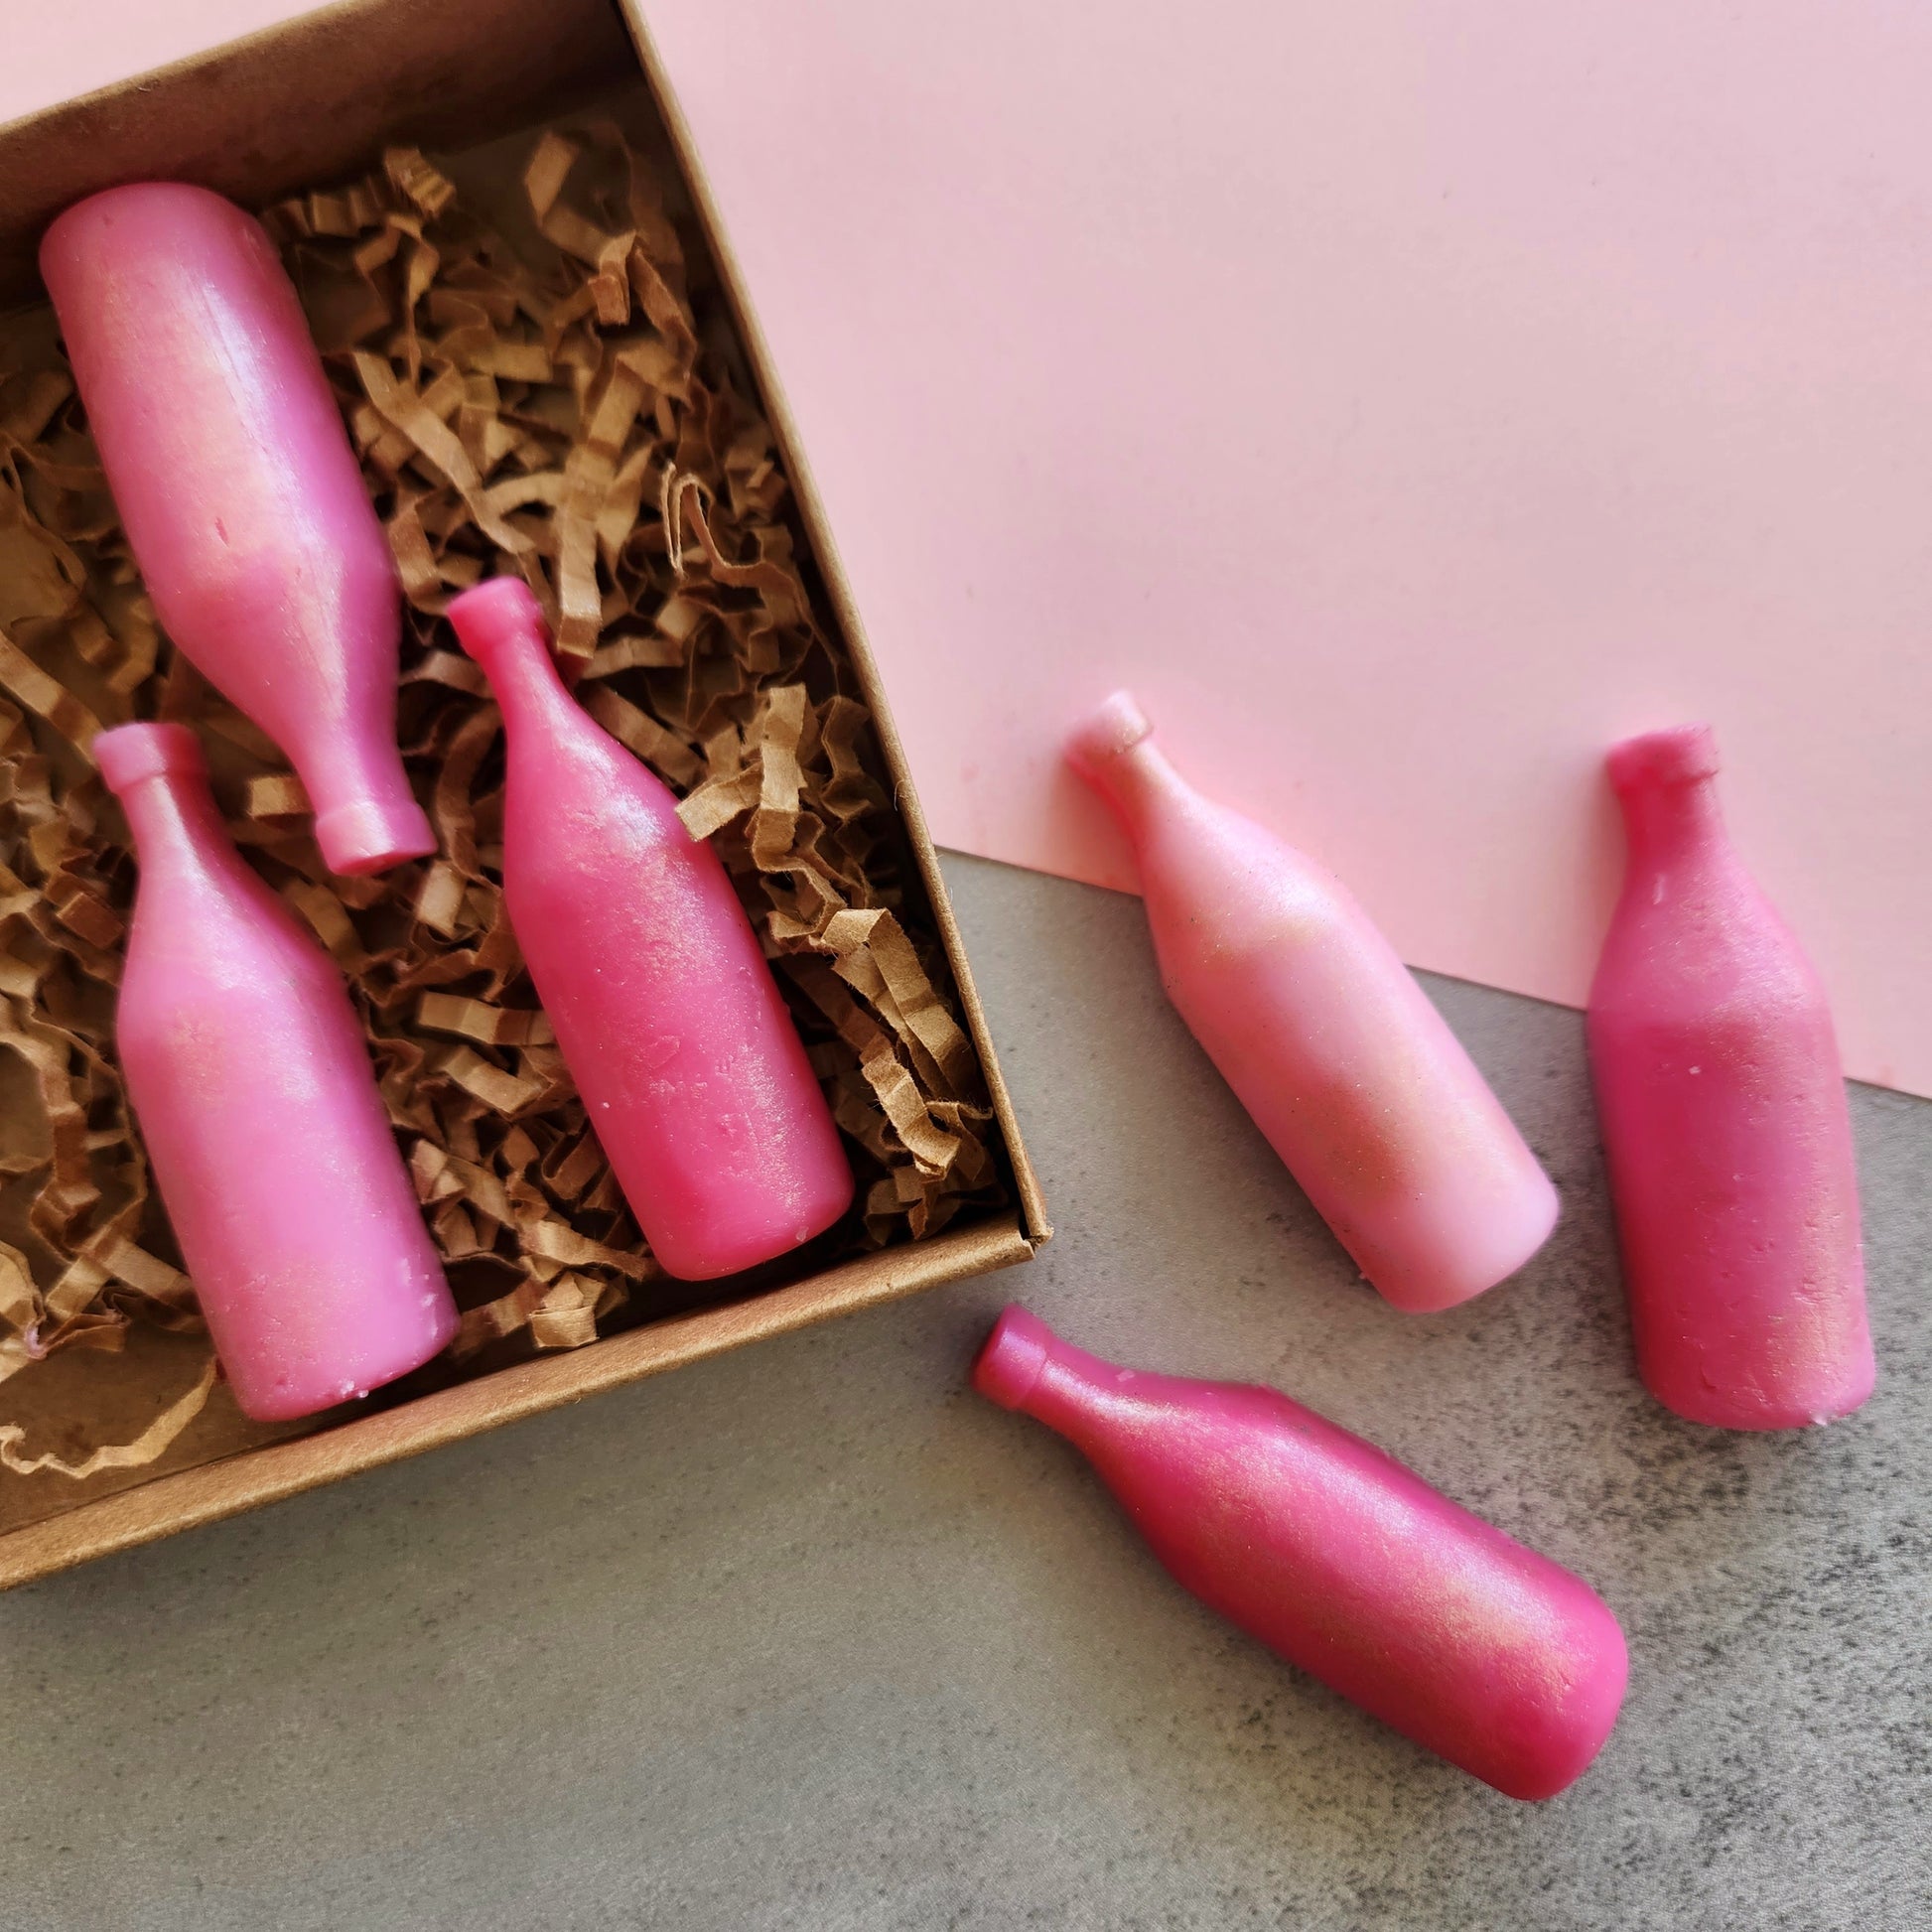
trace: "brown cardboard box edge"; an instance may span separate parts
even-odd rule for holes
[[[1010,1216],[873,1255],[745,1302],[628,1330],[569,1353],[537,1357],[349,1424],[171,1474],[0,1537],[0,1587],[8,1587],[183,1529],[216,1521],[365,1469],[372,1469],[632,1381],[856,1310],[877,1306],[942,1283],[1028,1260],[1035,1246]]]
[[[616,79],[601,65],[632,53],[663,119],[788,476],[814,561],[866,702],[1011,1163],[1020,1207],[918,1243],[869,1254],[778,1290],[604,1338],[581,1349],[523,1362],[355,1422],[160,1477],[0,1536],[0,1589],[211,1521],[767,1336],[1028,1259],[1051,1234],[890,710],[787,407],[693,141],[635,0],[621,0],[629,49],[606,0],[348,0],[0,129],[0,297],[31,285],[32,251],[47,220],[70,201],[117,181],[180,171],[258,205],[305,182],[347,171],[395,125],[428,142],[474,139],[479,119],[506,130],[555,110],[569,93]],[[256,98],[258,139],[238,153],[211,149],[185,166],[176,106],[239,89]],[[454,82],[480,30],[499,37],[483,85]],[[319,78],[345,58],[349,76],[332,99]],[[414,103],[441,82],[456,99],[418,113]],[[305,111],[326,123],[316,140],[296,124]],[[356,71],[385,78],[388,87],[351,85]]]

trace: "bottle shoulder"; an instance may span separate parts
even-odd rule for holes
[[[228,1002],[253,991],[279,998],[294,990],[342,989],[342,975],[317,938],[303,929],[291,908],[257,876],[232,877],[221,867],[194,877],[143,877],[129,932],[121,995],[122,1005],[156,996],[173,1005],[200,997]]]
[[[1362,914],[1344,884],[1320,862],[1241,815],[1199,799],[1150,828],[1137,849],[1145,906],[1164,954],[1199,963],[1237,960],[1260,948],[1316,944],[1352,929]]]
[[[1222,1486],[1227,1472],[1216,1468],[1214,1445],[1238,1439],[1250,1446],[1309,1437],[1315,1418],[1278,1390],[1259,1384],[1205,1381],[1121,1369],[1104,1388],[1090,1390],[1087,1405],[1093,1433],[1082,1444],[1097,1465],[1113,1459],[1123,1468],[1146,1470],[1173,1457],[1175,1481]]]
[[[566,718],[561,728],[511,734],[506,760],[505,839],[512,856],[520,851],[549,864],[623,863],[643,850],[691,844],[673,793],[648,767],[585,717],[581,729]]]
[[[1786,1011],[1824,1006],[1824,991],[1796,936],[1754,883],[1738,866],[1692,871],[1635,873],[1628,881],[1613,912],[1592,985],[1590,1006],[1593,1013],[1632,1008],[1655,1012],[1675,1007],[1689,1011]]]

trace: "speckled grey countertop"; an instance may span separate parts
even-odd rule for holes
[[[1932,1104],[1855,1090],[1881,1383],[1864,1413],[1824,1433],[1748,1439],[1678,1424],[1633,1382],[1575,1015],[1454,983],[1430,986],[1561,1183],[1563,1227],[1527,1275],[1448,1316],[1400,1317],[1364,1289],[1161,1000],[1134,901],[949,857],[967,940],[1060,1235],[1038,1262],[704,1365],[0,1598],[8,1824],[0,1857],[0,1925],[12,1932],[551,1928],[1291,1927],[1300,1932],[1570,1932],[1574,1928],[1913,1932],[1932,1926]],[[1026,1298],[1073,1339],[1139,1364],[1277,1383],[1407,1459],[1447,1491],[1591,1579],[1626,1622],[1634,1664],[1624,1720],[1594,1770],[1551,1805],[1519,1807],[1429,1758],[1213,1619],[1167,1581],[1063,1444],[962,1392],[962,1369],[995,1309]]]

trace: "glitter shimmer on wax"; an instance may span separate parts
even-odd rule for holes
[[[1625,1642],[1613,1613],[1585,1582],[1452,1503],[1385,1453],[1270,1388],[1196,1381],[1117,1367],[1064,1342],[1028,1311],[1010,1306],[974,1364],[973,1387],[1002,1406],[1020,1409],[1064,1436],[1085,1454],[1169,1571],[1186,1588],[1258,1640],[1413,1739],[1515,1799],[1554,1797],[1586,1770],[1608,1738],[1628,1677]]]

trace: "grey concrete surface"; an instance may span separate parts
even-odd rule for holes
[[[0,1925],[12,1932],[565,1928],[1289,1927],[1308,1932],[1582,1932],[1586,1928],[1909,1932],[1932,1925],[1932,1746],[1928,1742],[1932,1105],[1857,1091],[1881,1386],[1864,1413],[1824,1433],[1743,1439],[1676,1423],[1632,1381],[1576,1015],[1453,983],[1431,986],[1561,1183],[1566,1217],[1552,1246],[1522,1278],[1449,1316],[1400,1317],[1365,1291],[1160,999],[1135,902],[966,860],[948,860],[971,949],[1060,1235],[1039,1262],[672,1376],[0,1598],[8,1825],[0,1858]],[[1079,1341],[1138,1363],[1277,1383],[1396,1451],[1453,1495],[1591,1578],[1625,1620],[1634,1659],[1627,1711],[1599,1765],[1551,1805],[1519,1807],[1425,1756],[1210,1617],[1165,1579],[1064,1445],[962,1392],[962,1371],[993,1311],[1022,1296]]]

